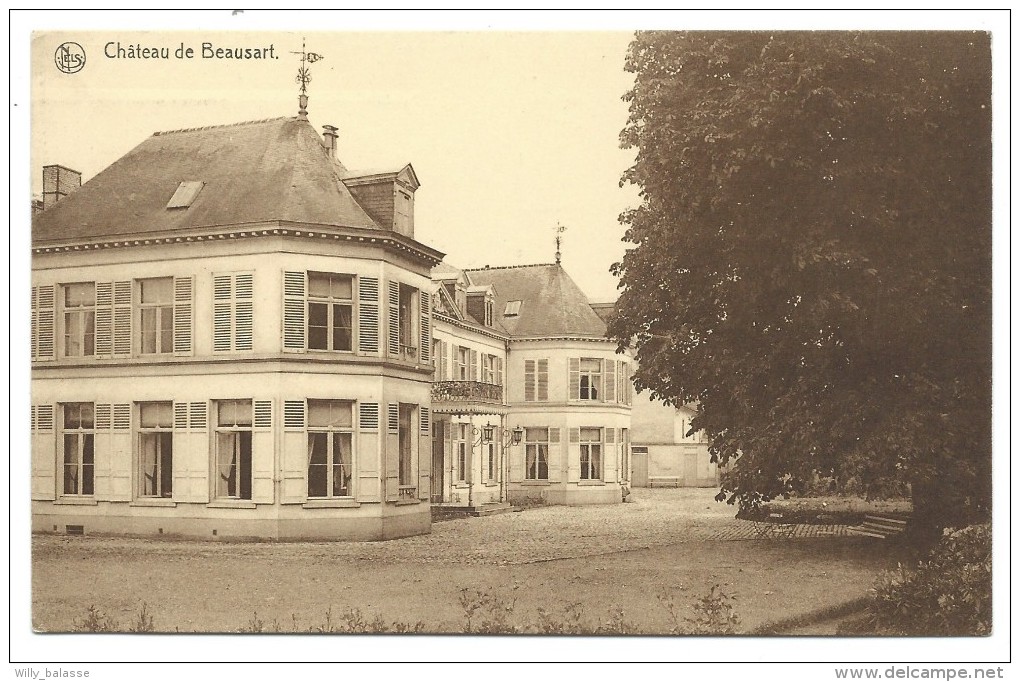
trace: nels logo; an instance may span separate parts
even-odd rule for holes
[[[82,69],[86,62],[86,56],[83,47],[79,44],[72,41],[63,43],[57,47],[54,55],[54,59],[57,69],[64,73],[71,74],[76,73]]]

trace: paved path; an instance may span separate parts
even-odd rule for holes
[[[846,527],[830,525],[798,525],[789,539],[760,539],[752,523],[735,519],[736,507],[714,501],[715,489],[636,489],[629,504],[581,507],[553,506],[478,518],[465,518],[433,523],[431,534],[382,542],[279,543],[275,545],[174,540],[151,540],[89,537],[88,541],[92,554],[116,553],[131,549],[172,560],[184,544],[202,556],[253,556],[258,558],[308,556],[390,563],[410,562],[461,564],[516,565],[615,553],[701,541],[743,541],[769,543],[787,542],[805,538],[846,535]],[[76,542],[82,539],[40,535],[36,540],[37,548]]]

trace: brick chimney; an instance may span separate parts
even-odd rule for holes
[[[338,130],[336,126],[325,124],[323,127],[323,131],[324,145],[330,157],[335,159],[337,150]]]
[[[81,173],[72,169],[58,165],[48,165],[43,167],[43,209],[48,208],[71,193],[81,187]]]

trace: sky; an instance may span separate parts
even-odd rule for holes
[[[296,115],[298,90],[295,80],[303,38],[307,50],[324,56],[310,67],[309,118],[317,130],[328,123],[340,128],[338,157],[349,169],[397,169],[411,162],[422,184],[415,197],[416,239],[447,254],[447,262],[462,268],[553,262],[557,224],[565,227],[562,264],[594,302],[616,299],[616,281],[608,269],[624,252],[619,214],[640,202],[636,187],[620,187],[620,176],[633,161],[634,151],[620,149],[619,135],[629,115],[623,96],[633,79],[622,67],[632,32],[588,32],[272,33],[80,31],[40,33],[33,38],[32,111],[32,193],[41,192],[41,166],[54,163],[82,171],[85,182],[156,131]],[[273,48],[274,60],[201,59],[202,43],[225,47]],[[52,63],[56,47],[71,39],[83,46],[87,63],[77,74],[63,74]],[[170,59],[133,59],[118,55],[118,46],[125,51],[132,46],[169,49]],[[175,59],[174,52],[182,45],[195,49],[194,58]]]

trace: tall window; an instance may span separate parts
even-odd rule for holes
[[[217,402],[216,452],[217,461],[216,492],[217,497],[250,500],[252,495],[252,400],[222,400]]]
[[[140,348],[142,354],[173,353],[173,277],[153,279],[144,279],[139,281],[140,306]]]
[[[496,460],[495,443],[489,442],[487,445],[487,480],[492,481],[497,480],[496,471]]]
[[[352,435],[353,423],[353,403],[349,401],[327,400],[308,400],[308,497],[346,497],[352,495],[353,455]]]
[[[94,403],[67,403],[62,406],[63,416],[62,442],[63,446],[63,478],[62,495],[94,495],[95,440]]]
[[[525,479],[530,480],[548,480],[548,444],[549,432],[548,428],[526,428],[525,433]]]
[[[399,290],[399,344],[404,348],[415,346],[415,341],[413,319],[413,302],[418,290],[407,285],[401,284]]]
[[[413,405],[401,403],[399,407],[399,423],[398,438],[399,450],[398,473],[398,485],[403,486],[413,485],[412,474],[412,445],[411,440],[415,432],[412,428],[412,417]]]
[[[580,400],[599,400],[601,392],[602,378],[602,361],[599,359],[587,358],[580,358]]]
[[[308,272],[308,348],[319,350],[352,351],[353,347],[353,277],[349,275],[313,272]]]
[[[464,381],[468,380],[469,376],[470,349],[463,347],[458,347],[457,352],[456,379]]]
[[[91,356],[95,355],[96,295],[94,282],[68,284],[63,287],[64,299],[63,303],[64,313],[64,355],[70,357]]]
[[[172,402],[145,402],[139,404],[139,426],[138,435],[139,471],[138,493],[139,497],[157,497],[168,498],[172,497],[173,469]]]
[[[464,424],[455,424],[455,443],[454,441],[456,456],[456,481],[463,482],[467,480],[468,462],[467,464],[468,425]]]
[[[600,428],[580,428],[580,480],[602,480],[602,432]]]

